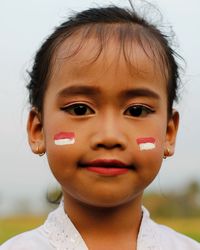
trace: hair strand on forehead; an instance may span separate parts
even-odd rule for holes
[[[65,57],[69,59],[77,54],[85,44],[90,37],[95,37],[98,41],[98,48],[95,55],[92,60],[92,62],[98,59],[98,58],[111,39],[118,39],[119,45],[119,53],[123,52],[124,57],[129,67],[133,67],[131,60],[133,56],[134,45],[138,45],[154,64],[159,65],[161,71],[167,80],[168,108],[168,113],[171,114],[172,110],[173,102],[177,100],[177,94],[179,82],[179,66],[176,60],[180,56],[170,47],[168,39],[156,26],[150,23],[145,19],[137,14],[131,1],[129,1],[131,9],[117,7],[112,5],[112,6],[88,9],[73,15],[65,22],[60,25],[55,30],[46,40],[36,54],[32,70],[29,73],[30,77],[30,81],[27,86],[29,93],[29,99],[31,106],[33,106],[40,112],[42,113],[44,96],[48,83],[53,65],[52,61],[58,48],[64,43],[68,43],[67,53],[65,53]],[[79,39],[75,39],[78,35]]]

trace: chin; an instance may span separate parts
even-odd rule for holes
[[[87,197],[87,199],[84,199],[79,201],[85,204],[83,205],[90,206],[100,208],[116,208],[127,204],[131,202],[135,202],[139,200],[137,199],[143,195],[139,194],[141,195],[122,196],[114,197],[113,194],[111,194],[107,196],[105,195],[102,197],[95,197],[95,199],[88,199],[90,197]]]

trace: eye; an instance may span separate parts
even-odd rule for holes
[[[125,110],[124,114],[129,116],[136,117],[146,117],[148,114],[156,112],[153,109],[144,105],[134,105]]]
[[[67,106],[61,107],[61,111],[62,110],[72,115],[77,116],[85,116],[90,115],[95,113],[89,106],[85,104],[78,103],[76,104],[69,105]]]

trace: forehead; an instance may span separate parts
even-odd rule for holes
[[[159,56],[158,50],[154,49],[149,43],[139,43],[137,39],[126,38],[122,39],[113,32],[106,39],[105,35],[103,38],[93,34],[86,36],[83,31],[76,33],[62,42],[55,52],[51,64],[51,70],[50,83],[54,78],[64,77],[66,80],[70,77],[82,78],[88,78],[91,82],[95,81],[110,72],[119,78],[131,78],[131,80],[138,78],[143,79],[148,78],[149,81],[157,79],[160,82],[164,83],[164,88],[166,88],[167,82],[165,69],[161,65],[161,60]]]

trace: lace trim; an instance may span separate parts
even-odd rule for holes
[[[65,214],[63,206],[63,202],[62,201],[60,205],[54,212],[50,213],[45,223],[43,228],[45,233],[49,240],[50,244],[58,250],[88,250],[88,249],[83,240],[81,236],[66,214]]]
[[[158,244],[158,240],[156,236],[156,231],[152,224],[152,222],[149,217],[149,212],[145,209],[147,208],[142,207],[143,215],[142,221],[140,226],[140,230],[138,235],[137,244],[137,250],[161,250],[160,246]]]
[[[50,243],[55,249],[60,250],[88,250],[87,246],[79,233],[67,215],[65,214],[64,209],[63,200],[60,205],[56,210],[49,214],[47,219],[42,228],[45,235],[48,239]],[[149,213],[143,206],[142,210],[143,212],[143,216],[138,237],[137,242],[137,250],[160,250],[160,247],[159,247],[155,229],[153,226],[152,222],[149,217]]]

